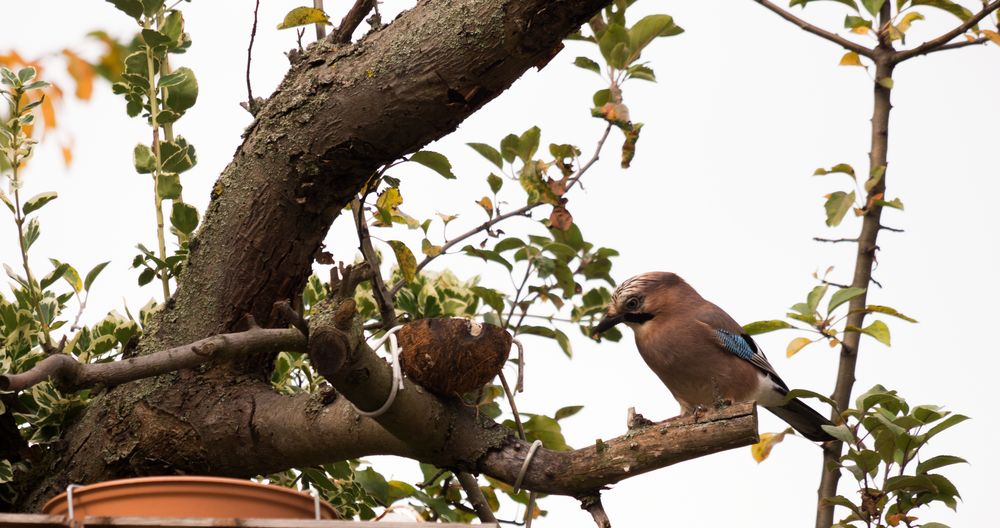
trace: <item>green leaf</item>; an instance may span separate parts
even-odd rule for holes
[[[624,67],[624,64],[612,62],[612,53],[615,48],[620,45],[623,50],[628,46],[630,39],[629,33],[623,26],[616,23],[610,23],[607,27],[600,39],[598,43],[600,51],[606,62],[611,66],[619,69]]]
[[[516,159],[518,155],[519,145],[520,140],[518,136],[513,134],[509,134],[501,140],[501,147],[500,151],[503,159],[508,163],[512,163],[514,159]]]
[[[151,282],[156,276],[156,272],[151,268],[145,268],[140,274],[138,278],[138,285],[143,286]]]
[[[918,321],[899,312],[895,309],[887,306],[873,305],[868,305],[865,309],[866,312],[873,313],[881,313],[893,316],[912,323],[917,323]]]
[[[599,64],[596,62],[586,57],[580,56],[574,60],[573,64],[583,69],[591,71],[595,73],[600,74],[601,73]]]
[[[521,134],[518,141],[517,154],[525,164],[528,164],[533,158],[538,148],[540,140],[540,128],[536,126],[530,128]]]
[[[884,175],[886,169],[886,165],[880,165],[872,169],[869,179],[865,182],[864,187],[867,192],[871,192],[871,191],[881,180]]]
[[[650,68],[644,65],[640,64],[630,66],[627,70],[628,77],[652,82],[656,82],[655,72]]]
[[[409,283],[416,279],[416,260],[413,254],[407,246],[403,242],[396,240],[391,240],[387,242],[392,248],[394,252],[401,272],[405,281]]]
[[[141,0],[143,7],[143,11],[145,15],[150,16],[156,14],[163,6],[166,0]]]
[[[81,279],[77,270],[71,266],[67,264],[67,268],[63,276],[64,280],[70,285],[74,292],[79,293],[83,287],[83,282]],[[49,258],[50,262],[57,268],[63,264],[55,259]]]
[[[173,74],[184,74],[184,80],[180,83],[174,85],[167,89],[167,96],[164,104],[171,110],[181,115],[196,103],[199,91],[197,81],[194,73],[190,68],[184,67],[180,67]]]
[[[899,197],[889,201],[883,200],[875,200],[874,204],[884,207],[888,207],[903,210],[904,206]]]
[[[631,63],[639,58],[642,50],[652,42],[657,37],[676,35],[684,31],[680,27],[676,26],[671,16],[662,14],[657,14],[644,17],[633,25],[628,31],[629,40],[628,47],[631,52],[627,62]]]
[[[892,77],[884,77],[876,81],[879,85],[889,90],[893,89],[894,83]]]
[[[487,159],[499,168],[503,169],[503,158],[498,150],[487,144],[483,143],[467,143],[468,146],[472,148],[478,153]]]
[[[838,408],[835,401],[826,396],[816,392],[803,389],[794,389],[789,391],[785,397],[786,402],[790,401],[795,398],[811,398],[818,399],[829,405],[834,409]]]
[[[488,185],[493,193],[496,194],[502,187],[504,182],[501,177],[491,173],[487,178]]]
[[[138,0],[106,0],[107,2],[112,3],[115,7],[129,16],[137,20],[143,15],[143,4]]]
[[[486,261],[491,261],[496,262],[502,265],[510,271],[512,271],[512,265],[508,261],[495,251],[484,250],[476,248],[470,245],[466,245],[462,249],[463,252],[471,256],[475,256],[481,258]]]
[[[569,406],[561,408],[557,410],[553,417],[557,421],[570,417],[578,413],[584,408],[581,404],[577,406]]]
[[[494,251],[500,253],[511,250],[526,246],[525,243],[520,239],[512,237],[509,237],[497,243],[494,247]]]
[[[156,168],[156,160],[152,151],[148,146],[140,143],[136,145],[133,151],[133,162],[137,172],[141,174],[146,174],[154,172]]]
[[[862,4],[866,9],[872,16],[878,16],[880,10],[885,1],[886,0],[861,0]]]
[[[828,290],[828,285],[824,284],[813,288],[807,296],[807,305],[810,311],[809,313],[815,313],[820,302]]]
[[[937,8],[949,12],[964,22],[970,19],[974,14],[968,9],[956,3],[949,0],[913,0],[912,5],[916,6],[925,5]],[[976,29],[975,25],[972,29]]]
[[[177,136],[174,142],[170,142],[164,141],[160,143],[161,162],[162,170],[166,172],[180,173],[188,170],[194,166],[197,162],[196,152],[193,145],[189,145],[183,136]]]
[[[832,0],[841,3],[850,7],[856,11],[859,11],[857,4],[854,0]],[[797,5],[800,5],[804,7],[809,3],[818,0],[791,0],[789,7],[793,7]]]
[[[946,455],[939,455],[926,460],[918,464],[916,471],[917,474],[924,474],[932,470],[950,465],[964,463],[969,463],[964,459],[958,456]]]
[[[859,27],[865,27],[869,29],[873,27],[872,21],[859,16],[847,15],[845,16],[844,27],[847,29],[855,29]]]
[[[955,414],[957,415],[952,415],[942,421],[927,431],[924,436],[928,440],[947,429],[965,421],[969,419],[967,416]]]
[[[439,153],[431,151],[420,151],[412,154],[409,160],[425,166],[435,171],[447,179],[456,179],[456,177],[452,172],[452,167],[450,161],[443,155]]]
[[[875,320],[869,325],[862,329],[862,332],[874,338],[887,346],[890,346],[890,332],[888,326],[880,320]]]
[[[155,48],[156,46],[165,45],[171,42],[170,38],[162,33],[153,29],[143,29],[140,34],[143,41],[149,48]]]
[[[15,210],[15,205],[10,199],[4,191],[0,188],[0,199],[7,207],[11,213],[15,213],[16,209]]]
[[[162,173],[157,178],[156,193],[161,200],[175,200],[181,196],[182,188],[179,175],[174,173]]]
[[[170,217],[170,221],[172,226],[185,235],[190,235],[195,229],[199,222],[199,213],[195,207],[185,203],[175,201],[172,205],[172,209]]]
[[[166,75],[161,76],[157,84],[158,89],[168,88],[172,86],[176,86],[184,83],[188,77],[185,71],[177,71]]]
[[[643,123],[634,123],[629,130],[624,130],[625,139],[623,143],[622,150],[621,161],[620,166],[624,169],[629,168],[635,154],[636,144],[639,138],[639,135],[643,126]]]
[[[527,192],[527,204],[544,203],[557,206],[560,202],[559,197],[555,196],[551,188],[542,178],[537,166],[533,163],[526,163],[520,172],[519,179],[523,189]]]
[[[767,320],[765,321],[756,321],[743,326],[743,330],[749,335],[757,335],[781,329],[795,328],[794,326],[784,321],[778,320]]]
[[[855,178],[855,171],[851,165],[844,163],[839,163],[829,169],[821,168],[816,169],[813,174],[815,176],[819,176],[837,173],[841,173],[846,174],[853,179]]]
[[[26,201],[22,207],[23,215],[25,216],[39,209],[51,201],[57,198],[57,192],[44,192],[36,195]]]
[[[610,101],[610,89],[602,89],[597,91],[593,95],[592,101],[595,108],[600,108]]]
[[[84,290],[89,291],[93,283],[99,275],[110,262],[111,261],[105,261],[94,266],[87,274],[84,280]]]
[[[854,204],[855,196],[855,192],[845,193],[841,191],[837,191],[827,196],[827,200],[824,206],[826,211],[826,224],[832,228],[840,224],[846,214]]]
[[[499,313],[503,313],[505,306],[504,295],[496,290],[479,286],[474,286],[469,289],[478,296],[489,306]]]
[[[61,278],[66,273],[70,266],[66,263],[60,263],[55,269],[40,280],[39,285],[42,290],[46,289]]]
[[[309,7],[296,7],[287,13],[282,21],[277,27],[278,30],[319,23],[329,25],[330,23],[328,15],[323,10]]]
[[[854,444],[855,440],[854,434],[851,431],[846,425],[821,425],[823,430],[835,438],[848,444]]]
[[[853,287],[849,288],[841,288],[832,295],[828,304],[827,312],[832,313],[834,309],[847,302],[865,293],[867,289],[863,288],[856,288]]]

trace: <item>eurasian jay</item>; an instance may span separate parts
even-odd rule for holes
[[[619,285],[612,295],[607,313],[594,330],[601,333],[622,322],[633,330],[638,351],[649,367],[661,380],[679,403],[685,416],[721,402],[738,402],[755,401],[785,421],[806,438],[820,442],[834,439],[820,427],[834,424],[797,398],[784,401],[789,389],[777,374],[753,339],[723,310],[703,298],[678,275],[667,272],[648,272],[631,278]]]

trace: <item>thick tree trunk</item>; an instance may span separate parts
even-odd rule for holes
[[[453,131],[461,121],[502,92],[531,66],[543,66],[558,49],[563,38],[591,17],[608,0],[423,0],[387,27],[348,47],[321,41],[296,58],[284,81],[259,112],[230,164],[219,179],[201,229],[191,243],[191,258],[175,294],[145,336],[140,349],[152,351],[191,342],[231,329],[245,313],[267,323],[273,302],[297,296],[311,272],[312,259],[332,222],[375,169]],[[98,397],[78,422],[68,428],[61,446],[48,460],[36,462],[37,475],[23,481],[19,509],[31,511],[66,485],[138,474],[185,472],[246,476],[315,461],[316,449],[328,460],[385,452],[405,454],[411,450],[370,420],[355,421],[348,403],[282,397],[272,393],[266,382],[270,356],[255,356],[237,365],[184,371],[117,387]],[[339,433],[311,446],[288,440],[313,425],[308,418],[334,422],[321,429]]]

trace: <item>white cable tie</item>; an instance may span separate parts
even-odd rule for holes
[[[518,369],[518,373],[514,391],[516,393],[523,393],[524,389],[524,349],[522,344],[517,338],[512,339],[513,344],[517,346],[518,350],[518,360],[517,365]]]
[[[513,486],[513,493],[517,493],[519,490],[530,463],[532,460],[535,453],[542,444],[542,440],[535,440],[531,445]]]
[[[372,350],[377,350],[389,339],[391,350],[393,380],[390,392],[384,404],[376,410],[370,412],[361,410],[354,406],[357,413],[362,416],[369,417],[377,417],[385,413],[393,404],[399,390],[404,388],[402,375],[399,358],[400,349],[396,339],[390,339],[397,332],[405,325],[398,325],[388,331],[371,346]]]

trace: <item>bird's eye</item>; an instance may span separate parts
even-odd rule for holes
[[[625,308],[630,311],[637,310],[640,306],[640,300],[636,297],[632,297],[627,299],[625,303]]]

